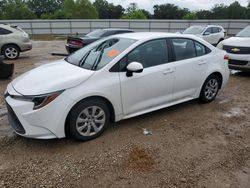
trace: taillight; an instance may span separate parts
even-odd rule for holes
[[[229,55],[227,54],[224,55],[224,60],[229,60]]]
[[[68,38],[67,43],[72,45],[77,46],[83,47],[83,46],[82,42],[78,40],[69,39]]]

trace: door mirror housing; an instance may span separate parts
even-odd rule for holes
[[[132,62],[128,64],[127,69],[127,74],[126,72],[127,77],[129,77],[133,76],[133,73],[139,73],[143,72],[143,65],[141,63],[137,62]]]
[[[210,32],[206,32],[202,35],[207,35],[205,36],[210,35],[212,34]]]

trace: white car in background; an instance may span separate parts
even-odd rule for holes
[[[225,38],[226,33],[223,27],[222,26],[214,25],[209,25],[205,26],[192,26],[184,30],[183,34],[192,34],[197,36],[203,39],[211,44],[215,46],[220,42],[224,40]]]
[[[234,37],[229,38],[219,43],[217,47],[224,50],[228,53],[229,59],[229,68],[231,69],[245,71],[250,71],[250,26],[247,27],[241,31]]]
[[[5,56],[5,58],[10,59],[16,59],[19,57],[20,53],[20,52],[24,52],[32,49],[32,44],[30,40],[29,36],[27,33],[17,26],[2,24],[0,24],[0,54]]]
[[[81,49],[64,59],[34,69],[17,78],[8,85],[5,97],[10,123],[16,132],[22,136],[42,139],[61,138],[70,135],[76,139],[84,141],[99,137],[107,127],[111,121],[119,121],[197,98],[204,102],[210,102],[214,100],[219,90],[227,83],[229,76],[228,64],[225,52],[214,47],[200,38],[190,35],[186,35],[162,33],[131,33],[111,36],[97,41]]]

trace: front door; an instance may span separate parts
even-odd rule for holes
[[[169,57],[167,41],[164,39],[157,39],[159,40],[150,41],[141,45],[128,54],[124,59],[123,62],[125,66],[132,62],[138,62],[142,64],[144,68],[143,73],[133,73],[133,77],[127,77],[126,72],[120,72],[120,78],[122,98],[123,110],[124,114],[128,115],[141,112],[161,105],[166,104],[172,100],[173,85],[174,79],[175,69],[173,64],[169,63]]]

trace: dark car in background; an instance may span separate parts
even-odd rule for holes
[[[68,37],[66,47],[66,49],[70,54],[76,51],[81,48],[86,46],[91,43],[105,37],[117,34],[130,33],[134,32],[134,31],[127,29],[117,29],[111,28],[113,29],[101,29],[95,30],[91,32],[86,35],[82,36],[78,36]]]

